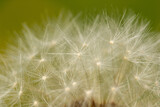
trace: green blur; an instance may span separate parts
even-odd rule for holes
[[[26,23],[27,25],[31,26],[34,24],[41,24],[43,20],[47,20],[48,17],[53,17],[57,16],[60,11],[63,10],[70,10],[73,14],[82,13],[86,16],[89,15],[96,15],[102,11],[106,11],[110,14],[118,14],[116,13],[122,14],[126,9],[138,14],[144,18],[150,21],[150,24],[152,28],[152,30],[156,31],[160,31],[160,16],[159,12],[160,8],[160,0],[0,0],[0,50],[2,50],[6,48],[6,44],[13,41],[15,37],[15,32],[20,32],[22,28],[22,24]]]

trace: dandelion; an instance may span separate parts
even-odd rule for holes
[[[62,16],[56,23],[51,21],[44,27],[40,27],[36,29],[31,29],[24,25],[24,29],[22,32],[23,37],[20,39],[17,38],[17,45],[11,45],[7,50],[5,55],[1,57],[0,68],[0,105],[9,107],[14,106],[18,106],[26,107],[30,106],[37,107],[112,107],[159,107],[160,93],[160,34],[149,31],[148,26],[148,22],[139,21],[135,16],[123,16],[119,21],[103,14],[98,16],[92,22],[81,22],[78,17],[66,16],[64,20]]]
[[[34,101],[33,104],[33,106],[38,106],[38,102],[36,101]]]
[[[46,76],[42,76],[42,80],[46,81],[45,80],[48,78]]]
[[[109,41],[110,44],[114,44],[114,41],[112,40]]]

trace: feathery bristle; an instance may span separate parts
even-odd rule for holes
[[[8,48],[5,56],[1,57],[0,72],[0,106],[3,107],[67,107],[159,107],[160,93],[160,35],[149,31],[147,23],[140,21],[134,16],[123,17],[120,21],[110,18],[106,15],[102,15],[89,23],[80,21],[77,17],[65,17],[66,20],[60,19],[56,22],[51,21],[46,25],[44,29],[40,27],[36,29],[30,29],[25,25],[22,33],[15,46],[11,44],[11,48]]]

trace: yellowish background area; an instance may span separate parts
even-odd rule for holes
[[[43,21],[42,20],[48,17],[52,17],[57,16],[60,11],[63,10],[69,10],[74,14],[76,14],[80,12],[84,13],[87,17],[88,14],[94,15],[98,14],[98,12],[105,10],[110,13],[117,11],[122,12],[122,14],[125,9],[129,9],[147,19],[151,21],[151,25],[153,30],[158,31],[160,31],[160,1],[158,0],[0,0],[0,50],[1,50],[5,49],[8,43],[15,40],[14,32],[20,32],[22,28],[22,24],[25,23],[28,25],[39,24]]]

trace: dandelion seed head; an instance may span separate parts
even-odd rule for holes
[[[95,20],[87,22],[81,22],[77,17],[67,16],[65,17],[61,16],[56,23],[51,21],[44,27],[31,29],[24,25],[23,35],[22,39],[17,39],[17,44],[8,48],[5,56],[0,58],[1,61],[0,66],[0,105],[4,105],[8,107],[13,106],[24,106],[29,105],[36,106],[40,106],[41,103],[43,107],[52,106],[61,107],[65,106],[67,107],[74,106],[87,106],[84,104],[91,104],[93,103],[98,107],[102,105],[107,106],[112,106],[112,100],[113,102],[113,106],[128,107],[160,107],[159,99],[160,91],[159,77],[160,47],[160,41],[159,34],[150,32],[147,27],[149,22],[136,23],[139,22],[137,16],[124,16],[121,20],[117,20],[104,14],[98,16]],[[30,100],[35,98],[39,100]],[[151,38],[147,35],[153,36]],[[19,99],[17,100],[17,95]]]

